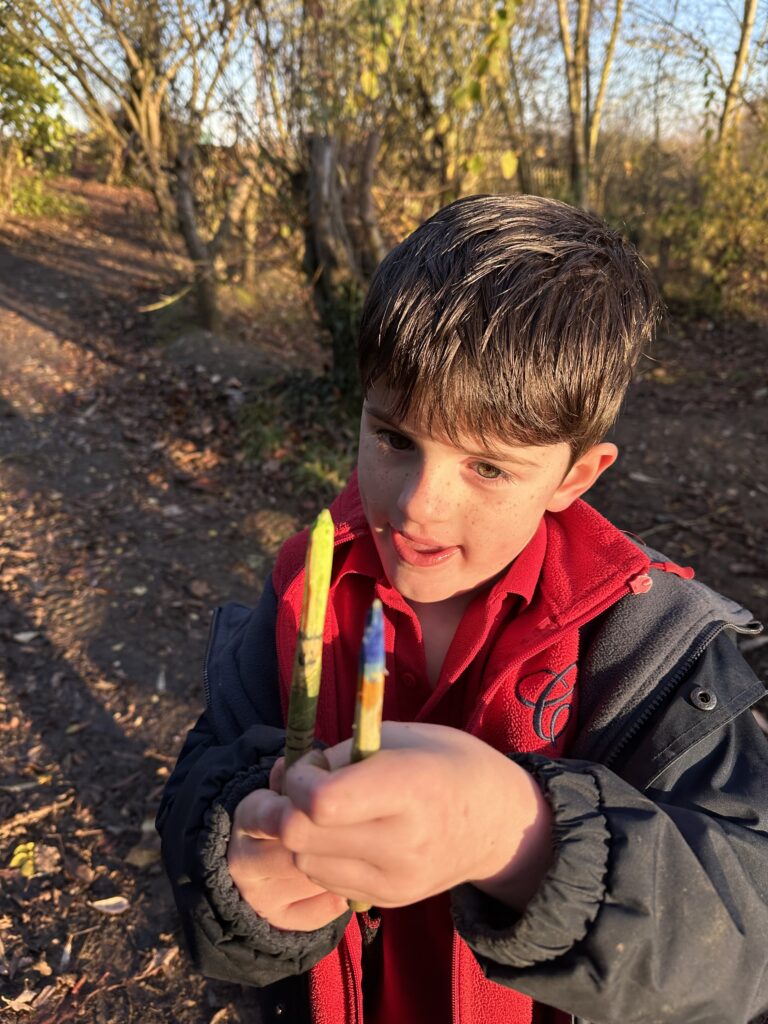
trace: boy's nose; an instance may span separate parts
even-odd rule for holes
[[[398,503],[398,509],[402,514],[406,523],[425,526],[446,520],[449,504],[449,481],[436,470],[422,465],[418,470],[414,469],[403,482]]]

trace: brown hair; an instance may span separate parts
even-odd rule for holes
[[[615,419],[640,354],[652,336],[661,305],[649,270],[627,242],[596,216],[551,199],[525,195],[464,197],[436,213],[389,253],[375,272],[363,309],[359,345],[359,366],[364,394],[376,382],[382,381],[397,396],[390,413],[399,419],[412,416],[427,429],[439,429],[455,442],[460,434],[527,445],[570,444],[574,460],[603,438]]]

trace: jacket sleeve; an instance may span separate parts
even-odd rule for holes
[[[276,928],[260,917],[240,897],[228,871],[226,856],[235,807],[250,791],[268,786],[270,769],[284,749],[284,729],[263,719],[274,718],[276,677],[260,679],[259,668],[274,663],[274,618],[271,631],[263,604],[246,616],[241,609],[222,609],[205,663],[211,676],[207,688],[218,708],[207,710],[188,735],[177,764],[165,788],[157,818],[162,844],[162,855],[193,961],[206,976],[261,987],[307,970],[338,944],[351,914],[346,914],[315,932],[296,932]],[[229,698],[229,675],[233,680],[258,679],[260,688],[273,687],[266,699],[252,698],[245,709],[245,691],[235,692],[240,719],[250,723],[238,735],[233,714],[222,706]]]
[[[549,873],[521,916],[466,884],[453,891],[454,915],[459,932],[470,945],[488,978],[584,1019],[607,1024],[650,1022],[736,1024],[750,1020],[768,1007],[768,960],[765,949],[768,915],[768,744],[748,709],[702,738],[672,762],[642,791],[603,764],[523,755],[515,758],[537,777],[554,811],[554,853]],[[717,693],[723,672],[755,680],[731,642],[724,638],[713,643],[681,685],[672,703],[689,700],[694,693]],[[664,721],[656,730],[664,740]]]

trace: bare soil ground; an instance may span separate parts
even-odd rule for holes
[[[250,389],[271,371],[321,369],[324,357],[302,288],[285,270],[265,268],[252,320],[219,339],[194,331],[160,344],[139,309],[177,281],[180,261],[154,238],[149,201],[135,191],[64,181],[88,201],[90,214],[78,222],[11,220],[0,226],[0,1012],[2,1020],[57,1024],[69,1021],[216,1024],[255,1020],[248,990],[198,979],[181,953],[152,823],[161,789],[201,702],[200,669],[211,607],[227,599],[255,600],[278,544],[315,511],[317,496],[287,483],[272,463],[247,460],[237,426],[237,410]],[[623,449],[621,464],[597,487],[591,500],[616,523],[698,571],[700,577],[768,620],[768,346],[765,331],[753,325],[671,322],[647,361],[615,437]],[[768,677],[768,647],[757,645],[746,653],[760,673]]]

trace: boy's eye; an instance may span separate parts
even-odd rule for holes
[[[480,462],[475,464],[475,471],[484,479],[495,480],[505,476],[502,470],[495,466],[487,463]]]
[[[398,451],[403,451],[408,450],[411,446],[411,442],[409,438],[396,432],[389,430],[379,430],[377,433],[378,437],[384,441],[391,449]]]

